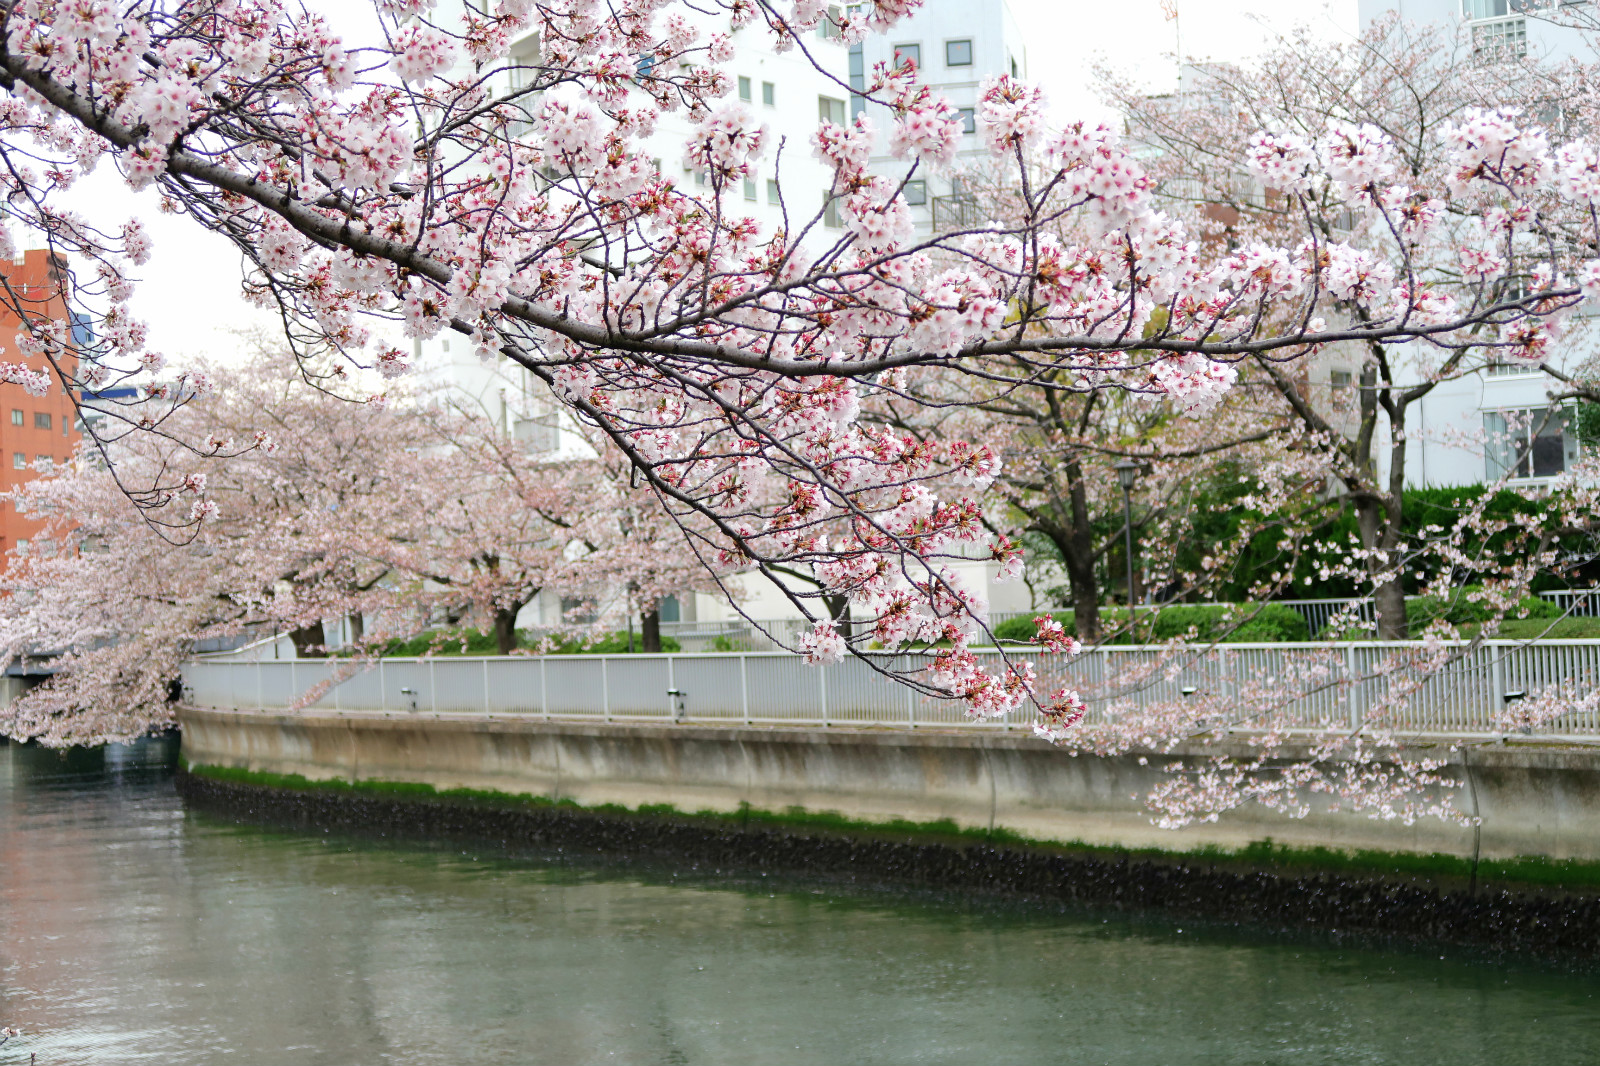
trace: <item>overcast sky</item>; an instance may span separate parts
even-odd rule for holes
[[[1108,116],[1094,93],[1091,70],[1100,61],[1133,73],[1157,92],[1175,86],[1178,33],[1186,56],[1202,59],[1238,59],[1260,50],[1272,36],[1305,25],[1328,37],[1350,36],[1355,30],[1355,0],[1283,0],[1270,6],[1251,0],[1180,0],[1177,25],[1163,17],[1160,0],[1010,0],[1029,41],[1028,63],[1033,76],[1045,84],[1057,119]],[[154,193],[130,193],[111,165],[103,163],[96,173],[81,181],[74,198],[77,209],[101,225],[116,226],[134,214],[144,219],[154,238],[154,256],[143,269],[136,310],[151,326],[151,347],[181,364],[190,356],[234,347],[229,330],[271,320],[240,298],[240,259],[225,240],[203,231],[183,218],[160,214]],[[347,7],[339,22],[351,25],[364,21],[356,12],[371,9],[366,0],[339,0]]]

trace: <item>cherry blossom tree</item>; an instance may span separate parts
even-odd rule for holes
[[[1408,444],[1417,434],[1420,403],[1442,383],[1507,363],[1537,367],[1571,386],[1563,395],[1586,394],[1557,357],[1585,340],[1552,320],[1536,323],[1512,311],[1525,294],[1544,290],[1563,264],[1592,254],[1597,246],[1589,202],[1594,161],[1579,133],[1595,129],[1590,66],[1572,62],[1553,67],[1513,56],[1486,58],[1440,28],[1421,29],[1389,19],[1347,45],[1294,37],[1246,68],[1215,64],[1192,68],[1183,93],[1152,98],[1126,83],[1111,82],[1112,97],[1128,114],[1137,139],[1156,151],[1145,160],[1163,191],[1158,197],[1203,232],[1214,258],[1234,257],[1273,271],[1262,249],[1295,245],[1320,248],[1329,269],[1320,308],[1362,322],[1370,318],[1369,294],[1382,291],[1415,293],[1408,315],[1421,322],[1469,303],[1499,308],[1467,332],[1478,343],[1438,346],[1424,339],[1367,337],[1317,346],[1307,360],[1287,364],[1276,352],[1251,353],[1258,377],[1281,395],[1286,413],[1301,425],[1358,519],[1365,581],[1372,585],[1381,638],[1404,639],[1408,631],[1402,576],[1418,549],[1404,535]],[[1498,195],[1476,181],[1484,165],[1500,169],[1510,195]],[[1542,243],[1518,233],[1511,214],[1540,218]],[[1518,124],[1530,101],[1541,116],[1538,127]],[[1320,150],[1326,166],[1318,173],[1308,159]],[[1351,185],[1364,182],[1367,191],[1351,199]],[[1542,190],[1526,202],[1514,190]],[[1552,152],[1561,135],[1572,141]]]
[[[90,452],[11,493],[13,505],[46,521],[45,534],[11,556],[0,593],[0,656],[54,653],[55,677],[10,705],[0,723],[7,735],[56,743],[129,738],[169,719],[168,688],[197,643],[247,632],[287,631],[301,657],[327,654],[326,618],[352,617],[376,620],[366,645],[413,633],[438,609],[480,613],[509,652],[516,645],[515,614],[548,581],[581,587],[628,579],[634,570],[609,575],[564,551],[577,538],[605,564],[616,565],[614,518],[597,462],[538,462],[522,452],[491,423],[402,395],[388,406],[358,403],[293,375],[298,362],[280,349],[258,346],[206,396],[191,395],[155,430],[129,432]],[[131,497],[124,484],[181,485],[164,505]],[[173,526],[154,519],[171,510],[202,519]],[[199,456],[181,442],[205,442]]]
[[[906,677],[927,692],[962,697],[976,715],[1006,714],[1032,699],[1026,668],[986,673],[967,648],[983,624],[949,566],[974,552],[1016,553],[985,530],[975,499],[932,488],[955,479],[981,491],[997,472],[993,451],[961,441],[924,439],[860,420],[862,400],[897,389],[910,369],[984,383],[1001,355],[1029,382],[1074,394],[1114,388],[1198,405],[1227,391],[1240,359],[1284,366],[1327,344],[1422,344],[1441,353],[1490,348],[1507,358],[1532,357],[1600,276],[1582,247],[1553,239],[1556,222],[1592,225],[1595,150],[1581,139],[1553,149],[1551,136],[1498,113],[1462,114],[1443,139],[1441,181],[1395,190],[1397,142],[1379,129],[1333,122],[1318,131],[1262,130],[1245,162],[1302,210],[1335,201],[1404,248],[1399,267],[1344,234],[1312,232],[1209,256],[1193,223],[1159,210],[1152,177],[1112,129],[1074,122],[1051,129],[1040,89],[1008,76],[985,83],[977,113],[978,138],[998,164],[1013,168],[1023,205],[1015,220],[918,239],[901,188],[912,174],[950,164],[961,126],[949,103],[917,84],[914,66],[873,71],[865,93],[890,108],[894,172],[871,170],[871,120],[820,125],[812,147],[836,174],[827,205],[791,208],[785,227],[770,233],[738,214],[736,190],[756,159],[776,149],[749,113],[726,98],[739,33],[803,50],[825,7],[812,1],[714,0],[693,13],[646,0],[499,0],[444,10],[421,0],[382,0],[366,37],[344,40],[316,9],[262,0],[206,0],[122,8],[103,0],[7,0],[0,83],[6,92],[0,175],[6,218],[45,237],[73,266],[62,285],[96,329],[92,346],[21,305],[26,346],[51,362],[55,384],[20,366],[0,374],[31,387],[102,387],[122,369],[159,366],[134,312],[137,269],[150,250],[140,226],[100,227],[61,206],[63,190],[87,168],[105,161],[172,210],[231,239],[250,265],[252,292],[281,315],[289,338],[313,362],[330,346],[350,365],[403,373],[403,339],[456,332],[488,357],[521,365],[628,460],[676,526],[702,528],[722,566],[816,571],[826,587],[789,593],[816,626],[804,644],[812,659],[833,660],[861,643],[951,642]],[[691,121],[684,160],[709,176],[705,189],[678,189],[636,149],[665,113]],[[1516,246],[1534,284],[1513,294],[1482,284],[1446,285],[1468,253]],[[890,28],[916,0],[872,0],[841,19],[846,40]],[[816,605],[847,594],[872,622],[846,640]],[[181,487],[162,466],[129,494],[154,512]],[[1066,690],[1043,702],[1051,723],[1071,722],[1078,702]],[[1469,235],[1441,221],[1494,206],[1484,229]],[[510,60],[516,41],[536,43],[533,60]],[[1083,220],[1071,241],[1056,236],[1065,217]],[[162,421],[142,403],[128,422]],[[842,236],[822,223],[837,209]]]

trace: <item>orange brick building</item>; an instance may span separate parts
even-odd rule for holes
[[[80,439],[76,409],[56,380],[46,397],[31,396],[19,385],[0,382],[0,492],[37,477],[41,463],[61,463],[70,460]],[[47,250],[27,250],[21,263],[0,260],[0,270],[14,292],[29,302],[30,314],[47,319],[68,320],[69,313],[64,296],[66,281]],[[0,307],[0,362],[25,362],[30,368],[52,374],[42,356],[23,356],[15,340],[20,321],[10,307]],[[11,505],[0,506],[0,554],[32,538],[42,524],[19,516]],[[75,361],[65,368],[75,373]]]

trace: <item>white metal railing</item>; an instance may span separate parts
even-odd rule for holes
[[[1583,617],[1593,617],[1600,616],[1600,589],[1579,589],[1577,590],[1555,590],[1540,592],[1539,596],[1558,605],[1563,611],[1572,616]]]
[[[186,701],[199,706],[269,709],[317,709],[680,721],[821,726],[957,727],[1026,728],[1028,721],[973,723],[956,701],[925,698],[856,659],[816,668],[787,653],[535,656],[354,660],[190,660],[182,669]],[[1079,690],[1088,701],[1091,722],[1197,698],[1225,709],[1260,706],[1282,715],[1279,726],[1310,729],[1361,725],[1373,706],[1386,706],[1380,725],[1404,732],[1482,734],[1498,732],[1494,715],[1512,701],[1558,685],[1587,692],[1600,682],[1600,639],[1538,642],[1491,641],[1459,648],[1459,657],[1423,677],[1407,666],[1408,658],[1425,653],[1417,643],[1239,644],[1181,651],[1147,646],[1102,646],[1069,661],[1054,655],[1031,655],[1042,694],[1064,685]],[[1600,714],[1574,712],[1538,730],[1543,736],[1600,736]],[[915,665],[908,656],[879,656],[878,666],[902,668]],[[994,667],[999,654],[978,653]]]

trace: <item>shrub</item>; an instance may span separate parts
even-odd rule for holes
[[[1181,604],[1159,608],[1152,625],[1151,639],[1163,641],[1182,636],[1192,627],[1196,632],[1196,639],[1202,641],[1221,641],[1235,643],[1305,641],[1310,639],[1309,627],[1304,618],[1292,608],[1275,603],[1237,605]]]
[[[629,653],[629,635],[626,630],[592,638],[578,637],[563,637],[553,641],[549,654],[603,654],[612,655]],[[681,644],[675,638],[663,635],[661,639],[662,651],[676,653],[682,650]],[[642,636],[636,630],[632,635],[632,648],[635,653],[642,651]],[[531,646],[537,642],[528,638],[527,643]]]
[[[1492,619],[1495,613],[1489,605],[1479,600],[1469,599],[1470,594],[1479,590],[1482,586],[1464,586],[1453,591],[1446,597],[1433,596],[1411,597],[1407,599],[1407,617],[1410,634],[1417,638],[1430,623],[1441,619],[1453,625],[1479,625]],[[1520,618],[1534,620],[1560,618],[1563,612],[1558,605],[1537,596],[1524,596],[1505,616],[1507,622]]]
[[[1037,634],[1037,628],[1033,620],[1035,615],[1031,613],[1027,615],[1011,618],[992,627],[991,632],[997,642],[1027,643],[1033,640]],[[1057,618],[1071,633],[1072,622],[1070,618],[1065,619]]]
[[[1115,639],[1116,643],[1164,641],[1183,636],[1192,626],[1196,632],[1195,639],[1203,642],[1218,641],[1237,643],[1304,641],[1310,640],[1309,628],[1304,618],[1292,608],[1276,603],[1235,606],[1216,604],[1181,604],[1137,608],[1137,633],[1120,633]],[[991,630],[998,642],[1027,643],[1036,636],[1033,614],[1001,622]],[[1129,610],[1125,607],[1104,607],[1100,613],[1103,628],[1108,632],[1126,629]],[[1057,620],[1069,634],[1075,634],[1074,619],[1057,613]]]
[[[473,629],[428,630],[403,640],[397,639],[386,642],[378,653],[384,657],[419,657],[431,654],[439,656],[465,655],[478,656],[499,654],[493,632]],[[582,637],[564,637],[555,641],[550,654],[625,654],[628,650],[628,635],[625,630],[601,636],[588,643]],[[663,652],[681,652],[681,644],[674,638],[664,635],[661,639]],[[520,634],[522,648],[535,648],[540,638],[523,630]],[[636,631],[633,636],[633,647],[636,652],[642,649],[642,637]]]

